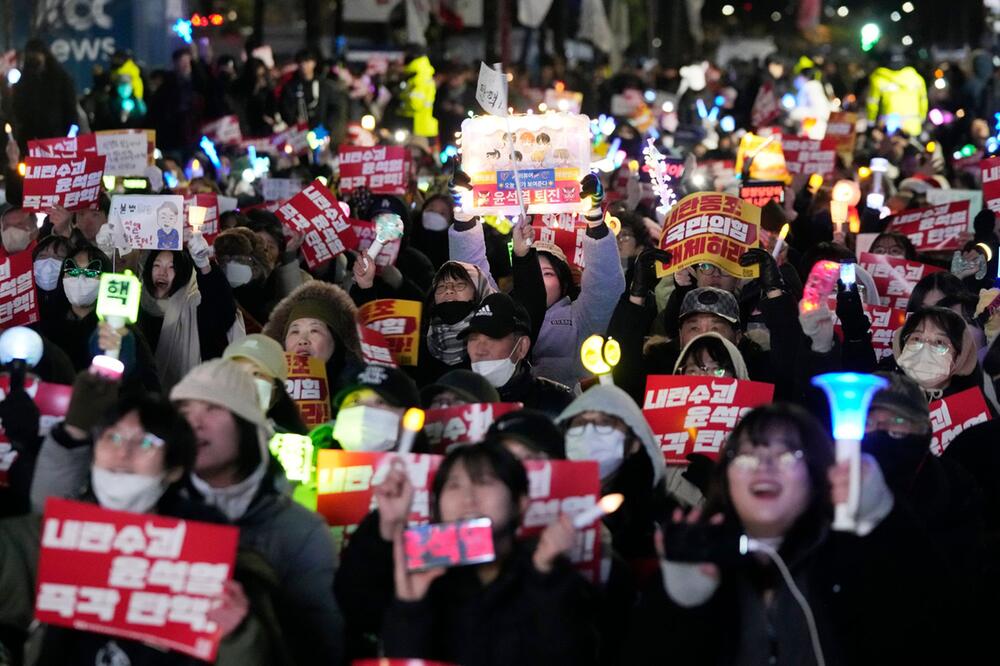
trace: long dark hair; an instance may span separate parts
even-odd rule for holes
[[[458,446],[448,453],[435,474],[431,491],[431,509],[432,519],[436,522],[441,521],[439,501],[442,491],[456,464],[461,463],[472,480],[477,481],[489,476],[495,477],[507,487],[511,496],[511,506],[512,526],[516,528],[519,523],[519,499],[528,496],[528,478],[523,464],[511,453],[497,442],[484,442],[480,444]]]
[[[195,437],[187,421],[168,400],[160,396],[140,393],[124,393],[115,405],[101,414],[94,428],[93,433],[95,441],[104,431],[132,412],[136,412],[140,422],[145,431],[158,437],[164,441],[164,469],[169,470],[180,467],[185,475],[191,471],[194,465],[197,451]]]
[[[927,293],[932,290],[938,290],[944,294],[942,301],[949,300],[953,303],[964,303],[968,298],[969,292],[962,280],[950,272],[940,271],[926,275],[914,286],[907,304],[906,312],[914,312],[922,308]],[[971,299],[975,304],[975,297]]]
[[[152,274],[154,263],[159,254],[165,252],[170,254],[173,260],[173,265],[175,276],[168,292],[168,296],[172,295],[189,282],[193,271],[193,263],[185,251],[155,250],[150,253],[146,260],[143,268],[142,277],[143,284],[152,296],[152,290],[146,285],[152,285],[153,281]]]
[[[925,321],[931,322],[943,331],[951,343],[955,351],[956,360],[962,353],[966,324],[961,315],[946,307],[931,307],[916,311],[907,318],[900,331],[900,339],[901,347],[905,345],[908,339],[919,325]]]

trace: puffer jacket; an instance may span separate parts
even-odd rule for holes
[[[873,122],[891,116],[898,117],[901,128],[911,136],[917,136],[921,133],[928,109],[928,102],[926,82],[920,74],[912,67],[908,66],[898,70],[893,70],[887,67],[879,67],[871,74],[867,105],[868,119]]]

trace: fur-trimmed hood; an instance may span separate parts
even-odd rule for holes
[[[284,333],[289,323],[288,318],[294,306],[301,301],[310,300],[328,303],[330,308],[329,323],[335,336],[341,340],[351,355],[360,359],[360,346],[356,325],[357,308],[348,294],[338,286],[318,280],[312,280],[299,286],[276,305],[262,331],[266,335],[284,345]]]

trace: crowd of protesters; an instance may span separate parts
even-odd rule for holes
[[[668,93],[654,130],[619,116],[607,138],[640,164],[647,137],[673,137],[660,150],[687,161],[677,198],[701,190],[738,191],[741,174],[707,172],[701,162],[733,160],[761,89],[771,89],[779,106],[770,123],[791,134],[820,132],[834,110],[858,111],[862,127],[848,161],[839,156],[835,176],[818,185],[800,173],[761,211],[761,244],[738,259],[760,277],[738,278],[711,261],[658,278],[663,213],[651,185],[624,166],[583,176],[580,197],[590,197],[579,263],[520,223],[505,233],[461,209],[459,193],[468,180],[458,159],[441,156],[475,106],[477,62],[433,62],[416,47],[382,69],[331,62],[306,49],[284,67],[181,48],[167,70],[144,69],[120,52],[81,98],[43,41],[31,40],[23,51],[21,80],[2,91],[3,114],[12,127],[0,224],[4,257],[31,252],[44,352],[33,371],[41,380],[74,387],[64,419],[42,433],[39,410],[25,390],[9,392],[0,404],[2,431],[18,453],[0,497],[0,664],[187,664],[196,659],[136,640],[32,622],[42,512],[49,497],[73,498],[112,509],[231,525],[240,530],[237,568],[212,614],[223,634],[218,663],[339,664],[366,657],[415,658],[458,664],[879,664],[988,663],[1000,581],[1000,467],[995,419],[967,428],[942,452],[932,450],[932,402],[978,388],[992,419],[1000,415],[996,271],[1000,234],[995,212],[982,206],[955,252],[918,252],[908,238],[885,228],[893,215],[926,206],[933,190],[979,190],[978,159],[996,151],[1000,80],[997,56],[976,52],[968,63],[929,63],[887,54],[844,61],[777,53],[762,62],[694,63],[682,69],[635,65],[613,73],[572,68],[556,58],[534,72],[513,69],[508,103],[518,111],[538,107],[537,91],[557,86],[582,93],[582,113],[611,116],[614,96]],[[524,407],[497,420],[482,441],[452,449],[434,475],[429,498],[432,522],[490,518],[497,559],[487,564],[414,572],[403,563],[402,539],[416,495],[402,458],[395,458],[374,491],[376,505],[338,555],[324,518],[292,499],[292,485],[267,446],[273,432],[309,433],[285,386],[285,352],[316,358],[325,365],[333,420],[312,437],[329,449],[395,451],[407,408],[516,401]],[[139,193],[214,192],[238,198],[212,245],[195,233],[179,251],[122,252],[106,239],[111,191],[96,210],[34,214],[21,208],[20,163],[31,140],[66,136],[72,126],[87,130],[155,128],[157,159]],[[306,269],[301,237],[263,207],[260,191],[241,177],[246,155],[219,145],[219,166],[198,146],[204,122],[234,114],[245,137],[264,137],[300,123],[326,131],[328,149],[272,159],[268,176],[324,179],[337,195],[336,145],[361,140],[407,145],[413,158],[407,191],[401,198],[359,190],[344,198],[356,220],[391,211],[406,228],[396,264],[383,267],[351,250],[318,269]],[[685,465],[668,465],[642,409],[647,376],[704,376],[773,383],[775,402],[744,415],[713,460],[693,453]],[[606,551],[599,581],[587,582],[568,562],[575,528],[564,515],[530,541],[516,533],[529,497],[525,459],[597,461],[602,492],[623,494],[622,508],[602,520]],[[858,265],[858,279],[833,291],[836,307],[803,308],[803,286],[817,261],[858,262],[857,232],[878,233],[869,251],[941,267],[915,285],[888,354],[878,359],[865,304],[880,302],[873,282]],[[849,496],[850,467],[835,461],[826,398],[809,380],[834,370],[873,373],[887,380],[867,413],[856,533],[834,530],[833,507]],[[380,297],[420,301],[419,365],[400,368],[366,365],[356,327],[358,308]],[[95,313],[100,275],[128,265],[143,281],[138,321],[117,329]],[[613,336],[622,346],[612,385],[597,384],[580,360],[580,345],[592,334]],[[857,229],[839,231],[830,219],[831,185],[842,178],[860,181]],[[872,176],[858,174],[875,157],[888,159],[883,209],[866,207]],[[126,368],[118,381],[89,372],[93,356],[114,350]],[[741,534],[780,554],[738,556]],[[779,229],[788,224],[784,251],[775,251]]]

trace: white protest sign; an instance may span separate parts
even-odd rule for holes
[[[297,194],[304,188],[301,179],[295,178],[266,178],[261,180],[262,190],[262,195],[265,201],[279,201],[283,202]]]
[[[974,219],[976,215],[980,212],[983,206],[983,192],[979,190],[949,189],[931,188],[926,192],[926,197],[928,204],[937,205],[959,201],[970,201],[970,207],[969,214],[971,219]]]
[[[167,250],[182,250],[182,242],[184,197],[179,195],[114,195],[112,199],[109,215],[109,222],[116,231],[121,234],[124,245],[136,249]]]
[[[488,114],[499,116],[507,116],[508,111],[506,78],[503,72],[481,63],[481,65],[476,94],[476,100]]]
[[[96,144],[98,154],[106,156],[105,175],[126,177],[131,176],[140,176],[144,174],[148,165],[148,140],[145,132],[96,133]]]

